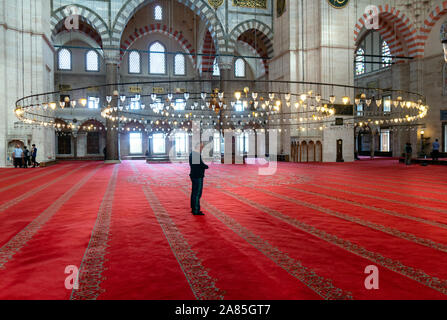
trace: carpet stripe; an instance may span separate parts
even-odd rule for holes
[[[166,210],[161,204],[157,197],[148,185],[142,183],[142,188],[147,200],[153,211],[177,260],[186,277],[197,300],[224,300],[224,292],[215,285],[216,280],[210,277],[207,270],[202,264],[202,262],[198,259],[196,254],[170,217]],[[139,179],[141,176],[137,168],[132,164],[130,165]]]
[[[73,165],[68,165],[66,166],[60,166],[55,168],[51,170],[47,170],[41,174],[30,178],[29,179],[21,180],[20,181],[9,185],[2,188],[0,188],[0,193],[11,189],[15,187],[23,185],[27,183],[38,179],[48,175],[62,170],[67,168],[68,167],[72,166]]]
[[[25,193],[19,196],[0,205],[0,212],[5,210],[11,207],[12,206],[16,205],[32,196],[41,191],[58,182],[75,173],[88,165],[89,164],[84,164],[77,168],[68,172],[61,176],[49,182],[39,186],[36,188],[32,189]]]
[[[100,285],[103,280],[103,276],[105,257],[108,247],[110,226],[112,215],[112,211],[113,201],[117,179],[119,165],[115,165],[111,178],[109,182],[98,212],[97,217],[88,246],[85,252],[80,266],[78,279],[79,289],[73,289],[70,300],[96,300],[100,294],[104,292]]]
[[[302,265],[301,262],[288,256],[288,255],[253,233],[248,229],[244,227],[232,218],[226,215],[220,210],[205,200],[202,200],[202,205],[208,212],[212,214],[234,232],[253,246],[280,267],[318,294],[324,299],[329,300],[349,300],[353,299],[352,294],[334,286],[331,280],[318,275],[311,269]],[[181,189],[184,194],[188,196],[188,191]]]
[[[5,268],[5,264],[11,260],[15,254],[21,250],[27,243],[39,230],[62,206],[66,202],[84,185],[88,182],[88,180],[103,166],[101,165],[90,172],[54,202],[44,211],[11,239],[4,245],[0,249],[0,269]]]
[[[387,258],[379,254],[368,250],[363,247],[314,227],[298,220],[283,214],[280,212],[262,205],[246,198],[240,195],[227,190],[222,190],[222,192],[267,214],[291,225],[303,231],[344,249],[359,256],[367,259],[371,261],[418,282],[424,285],[447,295],[447,280],[440,279],[429,275],[422,270],[420,270],[404,265],[399,261]],[[266,193],[276,197],[277,194],[267,191]]]

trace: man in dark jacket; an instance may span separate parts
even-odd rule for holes
[[[36,160],[37,154],[37,149],[35,144],[32,145],[31,154],[33,166],[33,168],[37,166],[39,166],[39,164]]]
[[[205,170],[209,168],[203,161],[201,156],[201,152],[203,148],[203,143],[199,143],[195,148],[189,155],[190,173],[190,177],[192,182],[191,205],[192,215],[205,215],[200,210],[200,199],[202,195],[203,186],[203,182]]]
[[[28,165],[30,165],[30,153],[26,146],[24,146],[23,155],[23,162],[24,168],[28,168]]]
[[[405,151],[405,161],[406,165],[411,165],[412,152],[413,152],[411,143],[407,142],[406,144]]]

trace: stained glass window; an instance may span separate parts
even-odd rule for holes
[[[165,47],[159,42],[155,42],[150,46],[149,51],[150,51],[149,58],[149,72],[152,74],[165,74],[166,72],[166,58]]]
[[[365,52],[363,48],[359,48],[356,53],[356,55],[355,62],[356,60],[355,69],[356,75],[361,75],[365,73],[365,55],[364,57]]]
[[[154,9],[154,19],[157,20],[162,20],[163,18],[163,11],[161,6],[157,5]]]
[[[391,65],[392,63],[391,52],[389,47],[386,41],[383,41],[382,44],[382,67],[387,67]]]
[[[243,59],[242,58],[238,58],[235,62],[235,76],[238,77],[245,77],[245,63]]]
[[[141,62],[140,55],[137,51],[133,51],[129,53],[128,63],[129,67],[129,73],[140,73],[141,71]]]
[[[213,76],[220,76],[220,71],[219,66],[217,60],[217,58],[215,58],[213,64]]]
[[[174,74],[177,75],[184,75],[186,74],[185,57],[183,54],[176,54],[174,58]]]
[[[91,50],[87,52],[86,57],[86,70],[89,71],[99,71],[99,57],[98,53],[94,50]]]
[[[72,68],[72,57],[71,53],[68,49],[62,48],[64,49],[60,49],[58,53],[58,66],[59,70],[71,70]]]

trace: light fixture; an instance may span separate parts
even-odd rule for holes
[[[236,91],[234,95],[235,95],[235,98],[239,101],[241,97],[241,92],[240,91]]]
[[[330,100],[331,104],[335,104],[334,103],[336,99],[337,98],[333,95],[332,94],[329,98],[329,102]]]
[[[344,96],[342,99],[343,104],[347,105],[350,101],[350,98],[348,96]]]
[[[87,104],[87,99],[83,98],[81,100],[80,98],[80,103],[84,108]]]

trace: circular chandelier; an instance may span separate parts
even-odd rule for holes
[[[79,109],[95,111],[99,109],[102,117],[111,123],[105,130],[129,131],[132,126],[140,131],[169,131],[173,129],[191,130],[193,121],[199,121],[202,128],[246,130],[251,129],[258,130],[293,127],[300,129],[311,128],[322,130],[335,122],[334,116],[342,109],[351,110],[340,113],[353,120],[355,125],[362,126],[373,124],[402,125],[414,125],[428,114],[428,106],[424,104],[425,98],[420,94],[398,90],[386,90],[398,97],[393,100],[384,98],[382,89],[365,88],[353,86],[312,82],[292,81],[204,80],[170,81],[161,81],[118,83],[37,94],[21,98],[16,102],[15,113],[19,120],[25,124],[54,128],[58,130],[103,130],[91,126],[83,128],[73,119],[67,118],[67,114]],[[344,90],[345,94],[337,97],[334,93],[334,88],[339,92]],[[231,88],[229,92],[223,92],[222,87]],[[363,112],[358,112],[360,105]]]

